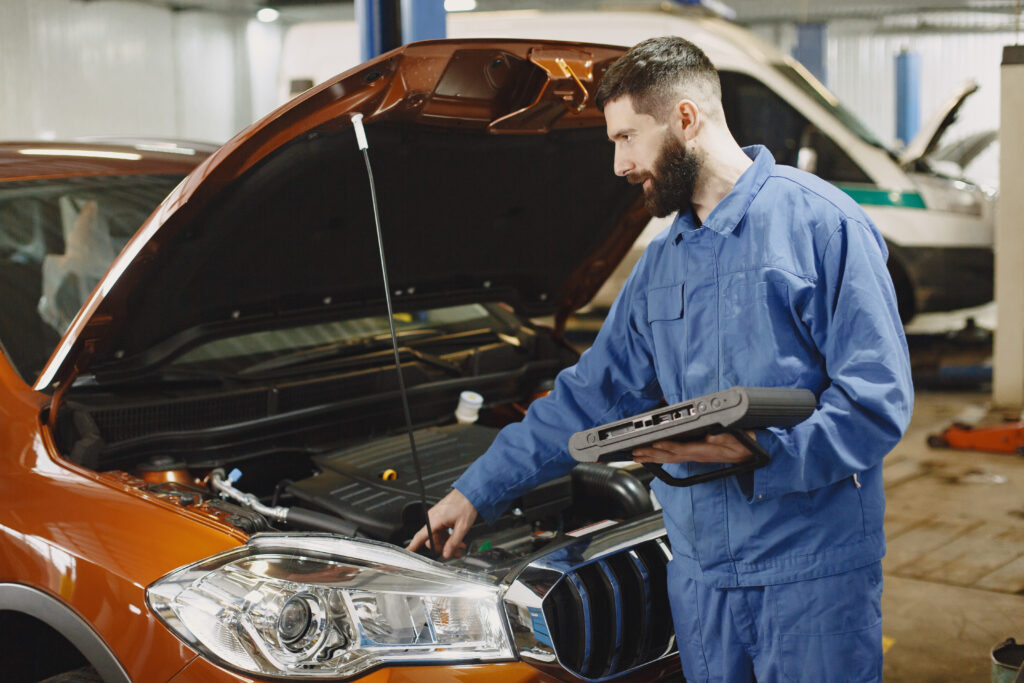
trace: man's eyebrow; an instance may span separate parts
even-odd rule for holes
[[[627,128],[618,130],[608,135],[609,141],[614,141],[627,135],[631,134],[635,134],[635,129],[631,128]]]

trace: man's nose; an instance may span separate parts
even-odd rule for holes
[[[614,173],[619,176],[626,176],[634,167],[634,163],[616,147],[613,164]]]

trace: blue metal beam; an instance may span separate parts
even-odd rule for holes
[[[361,59],[365,61],[402,45],[401,30],[397,0],[355,0],[355,15],[359,30]]]
[[[896,58],[896,124],[897,138],[905,145],[911,141],[919,130],[920,84],[921,59],[919,54],[903,50]]]
[[[792,56],[803,65],[823,84],[827,84],[827,23],[803,23],[796,26],[796,43],[792,50]]]
[[[401,18],[403,42],[407,43],[421,40],[440,39],[446,37],[446,13],[443,0],[401,0]]]

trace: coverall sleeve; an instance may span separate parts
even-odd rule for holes
[[[567,473],[576,463],[568,453],[567,446],[571,434],[623,416],[643,411],[656,404],[661,397],[649,341],[641,332],[646,328],[640,312],[647,310],[636,280],[639,263],[611,308],[591,348],[584,352],[577,364],[560,372],[550,394],[533,402],[523,420],[504,427],[488,450],[471,465],[453,486],[467,497],[485,521],[492,524],[512,500],[542,483]]]
[[[811,289],[800,314],[821,353],[830,382],[819,397],[818,407],[807,420],[789,429],[771,428],[757,431],[757,441],[772,455],[771,464],[754,472],[752,503],[793,492],[809,492],[878,465],[901,438],[909,423],[913,405],[913,391],[907,345],[890,276],[886,268],[884,246],[874,231],[859,221],[847,217],[831,235],[821,258],[819,280]]]

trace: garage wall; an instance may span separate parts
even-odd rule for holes
[[[3,0],[0,21],[0,132],[0,139],[70,138],[84,136],[139,136],[172,137],[221,142],[274,107],[281,38],[280,27],[260,25],[249,17],[194,11],[172,12],[163,8],[124,1],[36,0]]]
[[[361,63],[359,28],[354,21],[322,21],[295,25],[288,29],[284,37],[281,70],[281,81],[278,87],[278,98],[280,102],[286,101],[292,94],[290,80],[295,79],[308,79],[318,84]]]
[[[1016,42],[1013,33],[885,33],[874,35],[862,34],[855,26],[847,27],[840,24],[830,28],[829,55],[830,85],[837,95],[861,116],[885,141],[896,141],[896,123],[895,58],[903,48],[921,55],[920,124],[925,126],[936,110],[948,100],[953,90],[966,80],[973,78],[981,87],[966,102],[957,122],[944,139],[947,143],[975,132],[999,128],[1000,66],[1003,46]],[[993,186],[998,185],[998,163],[994,147],[987,156],[979,159],[971,170],[975,179]]]
[[[1013,32],[993,30],[976,14],[963,16],[959,28],[957,15],[942,16],[949,29],[916,30],[882,26],[876,21],[837,20],[829,23],[827,31],[827,57],[828,87],[886,143],[896,145],[896,110],[895,59],[903,48],[919,54],[921,59],[920,122],[922,128],[962,82],[971,78],[981,87],[965,104],[957,121],[942,142],[948,143],[976,132],[999,128],[1000,64],[1003,46],[1017,42]],[[969,177],[990,186],[998,185],[998,149],[994,146],[971,166]],[[785,52],[790,52],[795,34],[791,25],[768,24],[749,28]],[[1006,17],[996,17],[996,23],[1006,24]]]

